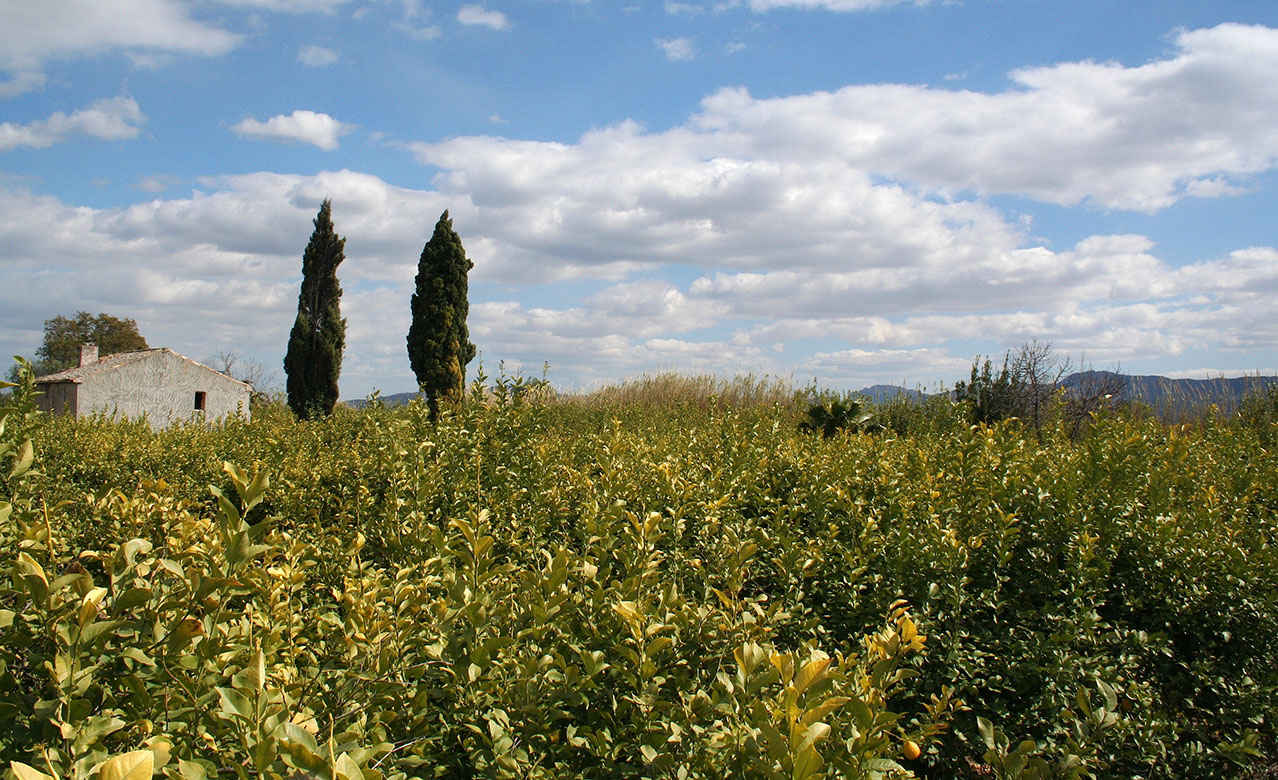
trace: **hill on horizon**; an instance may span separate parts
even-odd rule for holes
[[[1091,370],[1070,374],[1059,383],[1068,391],[1080,391],[1090,387],[1118,386],[1118,400],[1147,404],[1157,410],[1166,411],[1178,406],[1188,410],[1215,403],[1224,411],[1231,412],[1248,393],[1261,392],[1278,383],[1278,376],[1249,376],[1229,378],[1222,377],[1206,379],[1175,379],[1159,375],[1129,375],[1111,371]],[[864,396],[876,405],[902,397],[918,401],[937,395],[896,385],[876,384],[857,390],[852,394]],[[389,395],[380,395],[379,400],[388,407],[402,406],[419,395],[415,392],[402,392]],[[345,405],[358,409],[368,406],[368,398],[343,401]]]

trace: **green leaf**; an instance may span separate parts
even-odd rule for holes
[[[146,666],[155,666],[155,661],[139,648],[133,647],[129,647],[120,652],[122,655]]]
[[[10,474],[10,479],[13,479],[26,473],[30,469],[34,459],[34,449],[30,439],[26,439],[20,444],[16,458]]]
[[[1117,697],[1114,689],[1103,680],[1096,680],[1098,687],[1105,699],[1106,705],[1105,707],[1108,712],[1115,712],[1118,707]]]
[[[282,733],[285,740],[290,743],[301,746],[314,755],[319,753],[319,748],[314,736],[303,728],[295,723],[291,722],[285,722],[279,729]]]
[[[873,728],[874,722],[874,714],[868,705],[857,697],[853,696],[847,702],[852,711],[857,723],[858,729],[863,733],[867,733]]]
[[[246,514],[259,504],[265,496],[265,492],[269,487],[269,471],[265,469],[261,469],[254,476],[251,483],[247,487],[242,497],[244,504],[244,511]]]
[[[88,626],[81,631],[80,638],[81,643],[86,646],[91,645],[94,641],[104,634],[113,631],[120,626],[126,625],[128,621],[118,620],[107,620],[105,621],[98,621]]]
[[[810,745],[799,750],[795,757],[792,774],[793,780],[804,780],[819,771],[823,763],[822,755],[812,746]]]
[[[150,599],[152,592],[150,588],[142,587],[135,587],[127,590],[112,601],[112,610],[117,613],[123,612],[145,603]]]
[[[663,650],[673,645],[673,639],[667,636],[659,636],[648,643],[644,653],[650,658],[655,656]]]
[[[831,728],[827,723],[821,722],[817,722],[812,724],[806,728],[801,742],[798,747],[798,752],[800,752],[814,746],[830,734]]]
[[[248,697],[236,690],[230,688],[216,687],[220,697],[222,711],[227,714],[251,722],[253,717],[253,706]]]
[[[33,601],[37,603],[44,603],[49,593],[49,583],[43,569],[29,554],[23,552],[18,554],[14,564],[15,571],[22,580]]]
[[[992,723],[984,717],[978,716],[977,719],[978,730],[982,740],[988,749],[993,750],[995,747],[994,732]]]
[[[885,758],[874,758],[864,762],[863,767],[872,772],[886,773],[907,771],[899,763],[893,760]]]

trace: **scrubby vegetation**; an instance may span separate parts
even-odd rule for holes
[[[1239,421],[1171,426],[1137,414],[1101,411],[1080,428],[1071,419],[1045,417],[1036,436],[1013,420],[970,426],[968,407],[939,398],[875,409],[881,430],[813,436],[798,431],[806,405],[763,381],[732,404],[718,386],[711,403],[620,394],[559,402],[514,382],[430,421],[426,407],[339,409],[325,421],[297,421],[284,409],[260,408],[253,421],[152,431],[145,424],[37,418],[19,392],[0,430],[0,755],[16,778],[274,777],[373,778],[844,778],[1250,777],[1273,771],[1278,694],[1278,466],[1271,409],[1260,401]]]

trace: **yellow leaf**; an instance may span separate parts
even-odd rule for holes
[[[628,601],[622,601],[614,606],[614,610],[622,616],[626,621],[637,623],[641,621],[641,617],[634,602]]]
[[[795,686],[799,694],[803,694],[811,685],[827,676],[828,668],[832,662],[830,658],[816,658],[806,663],[801,669],[795,682]]]
[[[170,761],[172,747],[171,742],[165,737],[154,737],[149,740],[147,744],[148,748],[152,751],[155,769],[161,769]]]
[[[101,764],[98,776],[99,780],[150,780],[154,770],[154,756],[152,750],[139,750],[119,755],[108,759]]]
[[[17,780],[57,780],[52,776],[41,772],[23,763],[15,761],[11,761],[10,766],[13,773]]]
[[[348,754],[344,753],[335,761],[334,772],[335,776],[349,780],[364,780],[364,775],[357,764],[350,758]]]
[[[82,627],[98,616],[101,601],[108,591],[103,587],[94,587],[83,597],[78,616],[79,620],[79,625]]]

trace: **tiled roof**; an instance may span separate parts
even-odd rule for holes
[[[181,359],[217,374],[230,381],[245,384],[233,378],[197,362],[178,354],[167,348],[158,348],[113,354],[100,358],[97,362],[64,370],[36,378],[37,383],[57,383],[62,382],[79,383],[87,376],[134,363],[160,353],[169,353]]]

